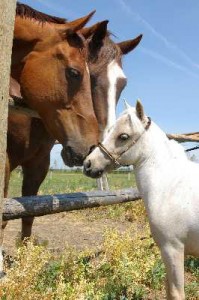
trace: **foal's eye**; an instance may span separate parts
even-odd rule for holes
[[[81,78],[81,74],[79,70],[72,68],[67,68],[67,74],[70,78],[78,80]]]
[[[119,139],[123,141],[125,141],[129,139],[129,135],[125,133],[123,133],[119,135]]]

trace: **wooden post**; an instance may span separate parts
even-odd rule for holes
[[[109,189],[108,179],[106,174],[103,174],[101,178],[100,176],[100,178],[96,179],[98,190],[104,191],[102,190],[108,191]]]
[[[6,156],[6,144],[7,124],[8,104],[9,88],[10,70],[11,56],[13,35],[14,21],[15,16],[16,0],[0,0],[0,277],[3,273],[2,245],[3,234],[2,231],[2,212],[3,202],[4,180],[4,176]]]

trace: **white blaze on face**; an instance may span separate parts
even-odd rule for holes
[[[86,65],[86,70],[89,75],[90,75],[90,73],[89,68],[87,62]]]
[[[107,123],[106,127],[104,131],[104,138],[107,133],[107,132],[114,123],[115,123],[116,119],[116,101],[117,89],[117,85],[118,79],[122,78],[126,78],[122,69],[116,60],[114,60],[108,65],[107,70],[107,75],[109,84],[108,88],[107,103]]]

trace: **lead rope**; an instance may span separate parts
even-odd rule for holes
[[[190,151],[199,149],[199,146],[196,146],[185,150],[185,152],[190,152]]]

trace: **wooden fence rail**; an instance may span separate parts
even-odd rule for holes
[[[179,143],[186,142],[199,142],[199,132],[195,132],[193,133],[177,134],[167,134],[167,135],[169,139],[173,139],[179,142]]]
[[[43,196],[39,196],[19,197],[11,199],[4,199],[3,220],[7,220],[16,219],[23,217],[32,216],[40,216],[62,212],[67,211],[77,210],[102,206],[127,202],[134,201],[140,199],[140,195],[136,187],[131,189],[110,191],[97,191],[83,192],[63,194],[49,195]]]

